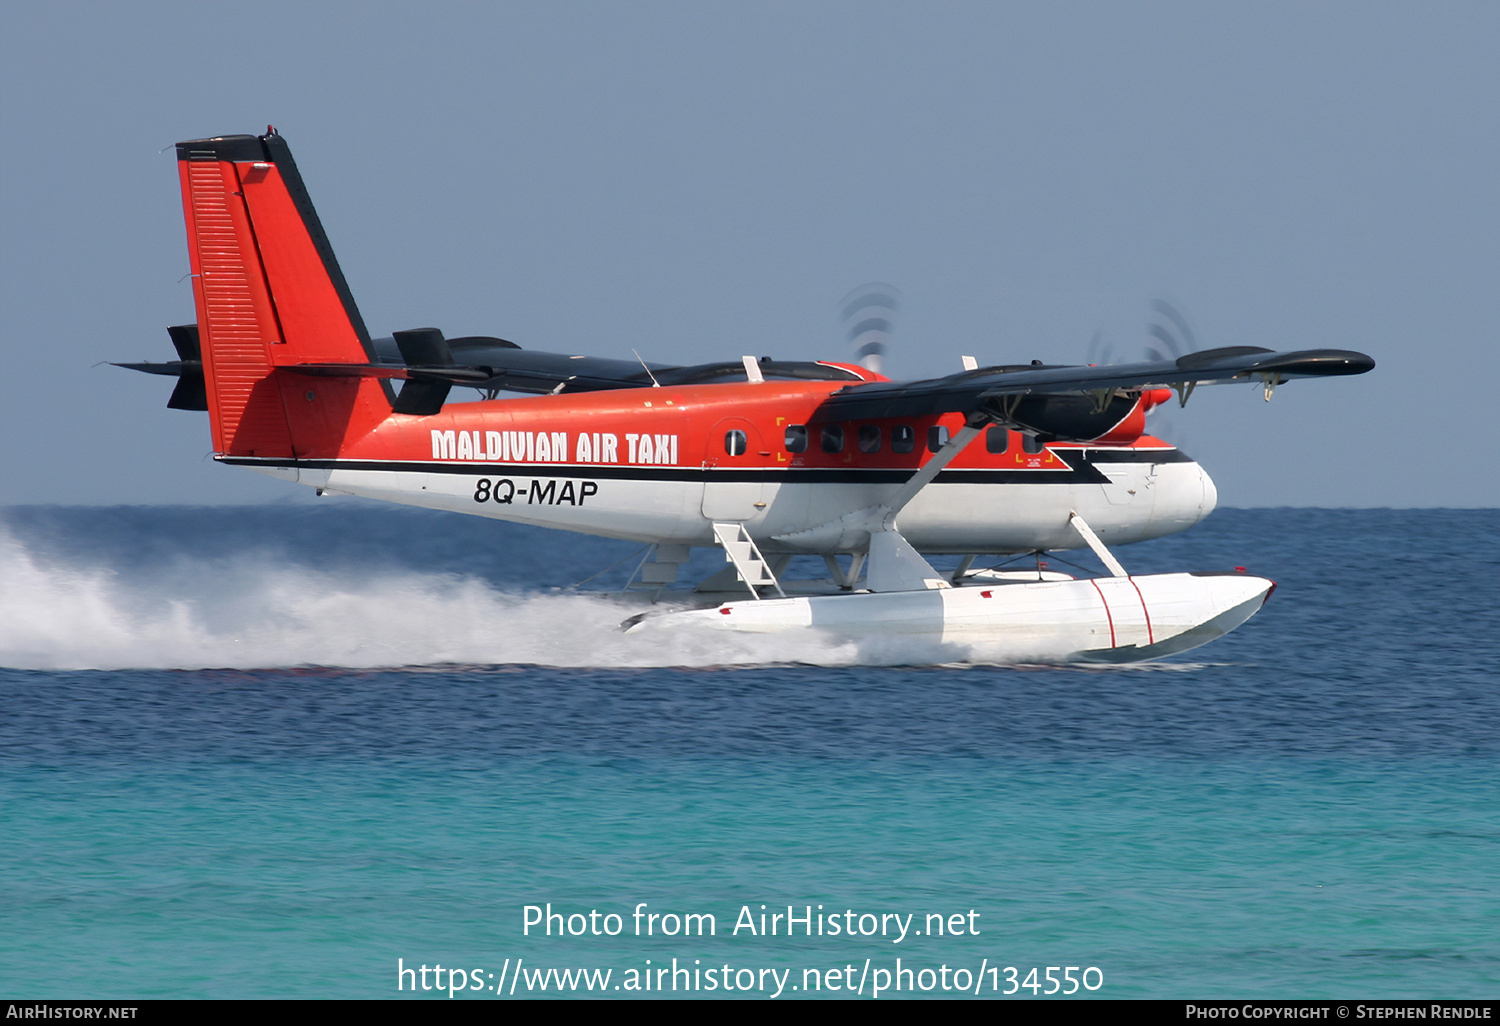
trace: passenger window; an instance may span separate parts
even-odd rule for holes
[[[907,425],[895,425],[891,431],[891,446],[893,452],[902,454],[913,452],[915,445],[915,438],[913,429]]]
[[[1022,440],[1022,447],[1024,452],[1028,454],[1038,454],[1043,451],[1044,446],[1039,436],[1029,433],[1024,433]]]
[[[930,452],[937,453],[949,439],[949,432],[946,426],[937,425],[929,428],[927,435],[927,446]]]
[[[795,453],[804,452],[808,446],[808,437],[806,425],[790,425],[786,428],[785,437],[785,447],[788,452]]]
[[[999,426],[992,426],[987,429],[986,436],[986,450],[992,454],[1001,454],[1007,452],[1009,447],[1009,430]]]
[[[838,453],[842,451],[844,446],[844,430],[842,424],[824,425],[821,431],[821,449],[827,453]]]
[[[745,432],[738,430],[730,430],[725,434],[724,444],[726,453],[731,456],[737,456],[744,455],[747,449],[747,438]]]
[[[878,425],[861,425],[857,432],[857,445],[860,452],[868,454],[878,453],[881,448],[881,432]]]

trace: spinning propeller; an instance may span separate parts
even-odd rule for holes
[[[853,346],[855,362],[862,367],[877,374],[882,373],[883,362],[896,314],[899,309],[899,291],[887,283],[872,282],[859,286],[844,297],[841,303],[842,315],[849,343]]]
[[[1102,330],[1095,331],[1088,346],[1087,363],[1092,366],[1110,366],[1139,360],[1149,362],[1175,361],[1187,354],[1199,350],[1197,338],[1186,316],[1175,305],[1158,296],[1150,301],[1150,315],[1146,328],[1147,338],[1137,356],[1131,357],[1120,352],[1113,343],[1106,339]],[[1147,411],[1151,418],[1151,433],[1180,447],[1184,439],[1179,419],[1171,410],[1174,404],[1162,403],[1150,407]]]

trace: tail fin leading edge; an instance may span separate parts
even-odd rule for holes
[[[284,139],[271,129],[266,136],[231,136],[182,142],[177,150],[206,388],[215,451],[220,455],[295,458],[336,455],[346,440],[365,434],[391,413],[391,392],[385,382],[367,378],[310,378],[276,369],[306,363],[370,363],[374,357],[368,334]]]

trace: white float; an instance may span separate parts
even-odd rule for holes
[[[1015,579],[1009,575],[974,579],[962,586],[913,591],[867,592],[726,601],[714,607],[645,614],[627,622],[628,633],[689,629],[772,635],[792,631],[821,631],[835,641],[898,638],[966,647],[969,658],[1013,662],[1095,661],[1120,663],[1154,659],[1199,647],[1234,629],[1257,612],[1276,585],[1266,578],[1238,572],[1207,572],[1077,579]]]

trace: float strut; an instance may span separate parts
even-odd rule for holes
[[[1105,566],[1109,569],[1112,575],[1116,577],[1125,577],[1129,576],[1123,567],[1115,558],[1081,516],[1075,511],[1070,511],[1069,519],[1071,524]]]

